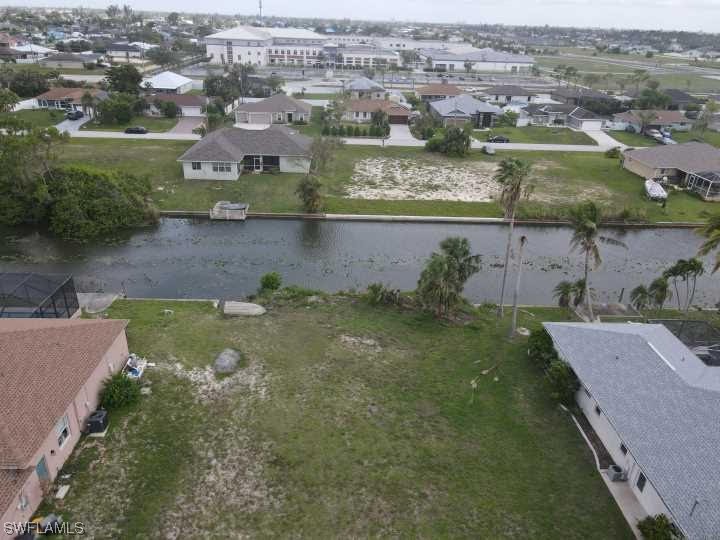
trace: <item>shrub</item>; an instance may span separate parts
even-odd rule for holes
[[[360,127],[356,125],[354,128],[353,133],[353,134],[355,137],[359,137],[360,135]]]
[[[620,147],[615,147],[608,149],[605,153],[605,157],[610,158],[618,158],[621,156],[621,152]]]
[[[551,337],[544,327],[536,330],[532,331],[528,339],[528,356],[534,363],[546,370],[552,362],[558,360],[558,357]]]
[[[330,134],[330,130],[329,126],[325,125],[324,125],[321,132],[323,136],[329,136]]]
[[[263,275],[260,280],[261,290],[272,291],[278,290],[281,287],[282,281],[281,275],[277,272],[270,272]]]
[[[367,137],[369,136],[369,132],[368,128],[362,128],[362,132],[361,132],[363,137]]]
[[[380,283],[373,283],[368,285],[365,297],[371,305],[377,305],[384,304],[387,305],[400,305],[400,289],[391,289]]]
[[[100,399],[101,406],[108,410],[116,409],[136,403],[140,397],[140,387],[137,381],[129,378],[123,373],[116,373],[107,380],[101,392]]]
[[[338,129],[338,136],[343,137],[346,135],[346,130],[344,125],[340,125]]]
[[[637,526],[645,540],[675,540],[681,538],[675,526],[665,514],[659,514],[655,516],[649,516],[638,522]]]
[[[565,406],[573,405],[575,393],[579,387],[579,381],[568,364],[558,359],[551,361],[546,370],[545,376],[550,385],[551,389],[550,394],[553,399],[555,399]]]
[[[338,136],[338,129],[336,126],[332,126],[330,130],[330,135],[333,136]]]
[[[444,145],[443,143],[443,139],[438,137],[435,137],[428,139],[425,145],[425,149],[430,152],[441,152]]]

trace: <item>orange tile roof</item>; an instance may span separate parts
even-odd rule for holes
[[[36,319],[0,319],[0,380],[2,384],[0,401],[0,468],[25,468],[50,431],[98,365],[110,346],[124,330],[128,322],[123,320]]]
[[[56,100],[67,99],[79,103],[83,95],[87,92],[96,97],[101,91],[97,89],[77,88],[73,88],[55,87],[37,96],[35,99]]]
[[[405,115],[410,116],[410,110],[403,106],[389,100],[355,99],[357,100],[350,100],[348,107],[348,111],[353,112],[369,112],[384,111],[391,115],[398,116]]]

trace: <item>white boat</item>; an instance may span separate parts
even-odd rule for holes
[[[667,193],[663,187],[657,182],[651,179],[647,179],[645,183],[645,190],[647,195],[649,199],[654,200],[667,200]]]

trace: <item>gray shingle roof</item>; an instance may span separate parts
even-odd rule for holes
[[[641,149],[630,150],[625,153],[634,159],[653,168],[676,168],[686,172],[713,171],[720,171],[720,150],[706,143],[689,142],[683,144],[658,146]]]
[[[299,100],[293,98],[284,94],[279,93],[260,101],[242,104],[238,106],[236,110],[251,112],[268,112],[272,113],[287,112],[293,112],[300,111],[308,114],[312,111],[312,106]]]
[[[471,116],[478,113],[487,113],[502,114],[502,110],[498,107],[474,98],[466,94],[461,95],[441,100],[431,102],[429,105],[433,109],[441,116],[445,117],[454,116]]]
[[[499,85],[487,89],[482,92],[487,95],[512,96],[532,96],[536,94],[531,91],[525,89],[519,86],[513,85]]]
[[[309,150],[312,140],[284,126],[278,125],[272,125],[266,129],[256,130],[233,128],[225,128],[213,131],[194,145],[178,158],[178,161],[205,161],[238,162],[242,160],[245,155],[299,156],[309,157]]]
[[[372,80],[365,77],[360,77],[353,79],[346,84],[346,89],[350,91],[384,91],[384,88],[379,84]]]
[[[717,374],[709,376],[716,379],[715,390],[702,388],[708,385],[707,375],[720,368],[707,367],[664,326],[626,323],[544,323],[545,327],[552,337],[559,354],[568,363],[591,394],[669,510],[671,518],[690,539],[720,538],[720,403]]]

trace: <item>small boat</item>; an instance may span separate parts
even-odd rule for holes
[[[657,182],[651,179],[647,179],[645,183],[645,190],[647,195],[649,199],[654,200],[661,201],[667,199],[667,193],[663,187]]]
[[[236,220],[245,221],[249,205],[245,203],[234,203],[227,201],[218,201],[210,211],[210,220]]]

